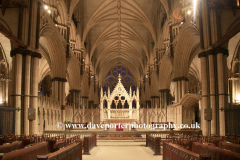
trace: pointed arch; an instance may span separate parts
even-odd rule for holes
[[[153,71],[151,75],[151,96],[159,96],[159,86],[158,79],[156,71]]]
[[[86,97],[88,97],[89,85],[88,80],[89,82],[89,77],[85,71],[82,76],[81,91],[81,96]]]
[[[40,32],[40,39],[42,38],[45,40],[47,47],[50,60],[51,61],[51,65],[52,77],[57,77],[66,78],[66,61],[65,50],[63,46],[63,42],[65,41],[58,31],[55,26],[48,24],[46,24],[42,29]]]
[[[67,12],[67,8],[64,1],[63,0],[59,0],[57,4],[57,9],[59,13],[61,21],[60,23],[64,25],[67,25],[67,23],[69,19]]]
[[[200,38],[199,31],[197,27],[193,25],[189,22],[189,24],[185,24],[178,36],[177,39],[178,43],[175,50],[174,61],[174,78],[183,77],[188,77],[189,69],[189,67],[191,63],[190,61],[191,55],[194,51],[199,46],[200,42]]]
[[[170,89],[171,77],[173,67],[172,62],[172,60],[166,55],[161,59],[160,63],[161,63],[160,67],[159,76],[159,88],[162,89]]]
[[[201,99],[201,95],[197,94],[185,94],[180,101],[179,104],[185,107],[185,108],[189,108],[193,106]]]
[[[68,75],[69,79],[68,78],[69,82],[69,90],[75,89],[80,90],[81,88],[80,83],[81,85],[81,81],[80,68],[78,59],[74,56],[71,56],[68,63],[67,70]]]

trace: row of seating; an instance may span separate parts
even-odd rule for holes
[[[168,137],[167,135],[167,139],[163,144],[163,159],[183,159],[180,157],[184,157],[186,159],[207,159],[216,160],[221,159],[226,160],[231,159],[235,160],[240,159],[240,145],[238,144],[234,144],[233,141],[227,141],[230,139],[226,136],[219,136],[215,135],[207,136],[195,135],[191,136],[187,135],[182,135],[178,137],[169,135]]]
[[[44,134],[45,135],[39,136],[34,135],[30,136],[22,135],[21,136],[11,135],[5,135],[0,137],[3,138],[3,142],[8,142],[0,145],[0,160],[27,160],[25,159],[34,160],[47,160],[55,159],[53,160],[64,159],[72,160],[75,159],[82,159],[82,154],[83,144],[87,148],[85,152],[89,152],[93,147],[97,145],[97,139],[96,134],[92,134],[92,135],[88,137],[84,137],[84,141],[80,139],[80,135],[68,138],[64,135],[56,136],[52,136]],[[84,142],[85,139],[88,139],[88,141]]]
[[[149,134],[146,134],[146,147],[149,147],[153,150],[155,154],[153,155],[162,155],[161,150],[161,137],[155,137]]]
[[[92,148],[96,146],[97,146],[97,137],[96,133],[91,134],[90,136],[86,137],[84,137],[83,143],[84,149],[84,153],[85,155],[89,155],[91,153],[89,153]]]

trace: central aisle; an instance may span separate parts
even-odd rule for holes
[[[90,152],[91,155],[83,155],[83,160],[162,160],[162,155],[160,156],[155,156],[153,155],[154,153],[149,147],[145,147],[144,144],[146,143],[142,142],[124,141],[98,141],[98,146],[93,148]]]

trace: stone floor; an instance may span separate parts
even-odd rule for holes
[[[145,147],[145,142],[143,141],[130,141],[126,140],[118,141],[111,140],[107,141],[101,140],[103,141],[98,140],[97,144],[98,146],[93,148],[90,152],[91,155],[83,155],[83,160],[162,160],[162,156],[157,156],[153,155],[154,153],[149,147]]]

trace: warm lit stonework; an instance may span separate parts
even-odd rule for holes
[[[0,160],[23,157],[28,160],[30,156],[40,159],[53,159],[56,155],[60,156],[67,155],[66,159],[112,159],[146,159],[178,159],[187,155],[189,159],[202,159],[207,158],[218,159],[225,156],[229,159],[240,158],[240,135],[240,12],[240,0],[0,0]],[[6,149],[5,143],[11,143],[10,149]],[[38,143],[29,148],[24,147],[34,143]],[[204,150],[204,143],[208,143],[208,148]],[[132,151],[140,154],[130,152],[129,146],[133,146]],[[26,153],[20,149],[29,149]],[[172,142],[163,142],[167,139]]]

